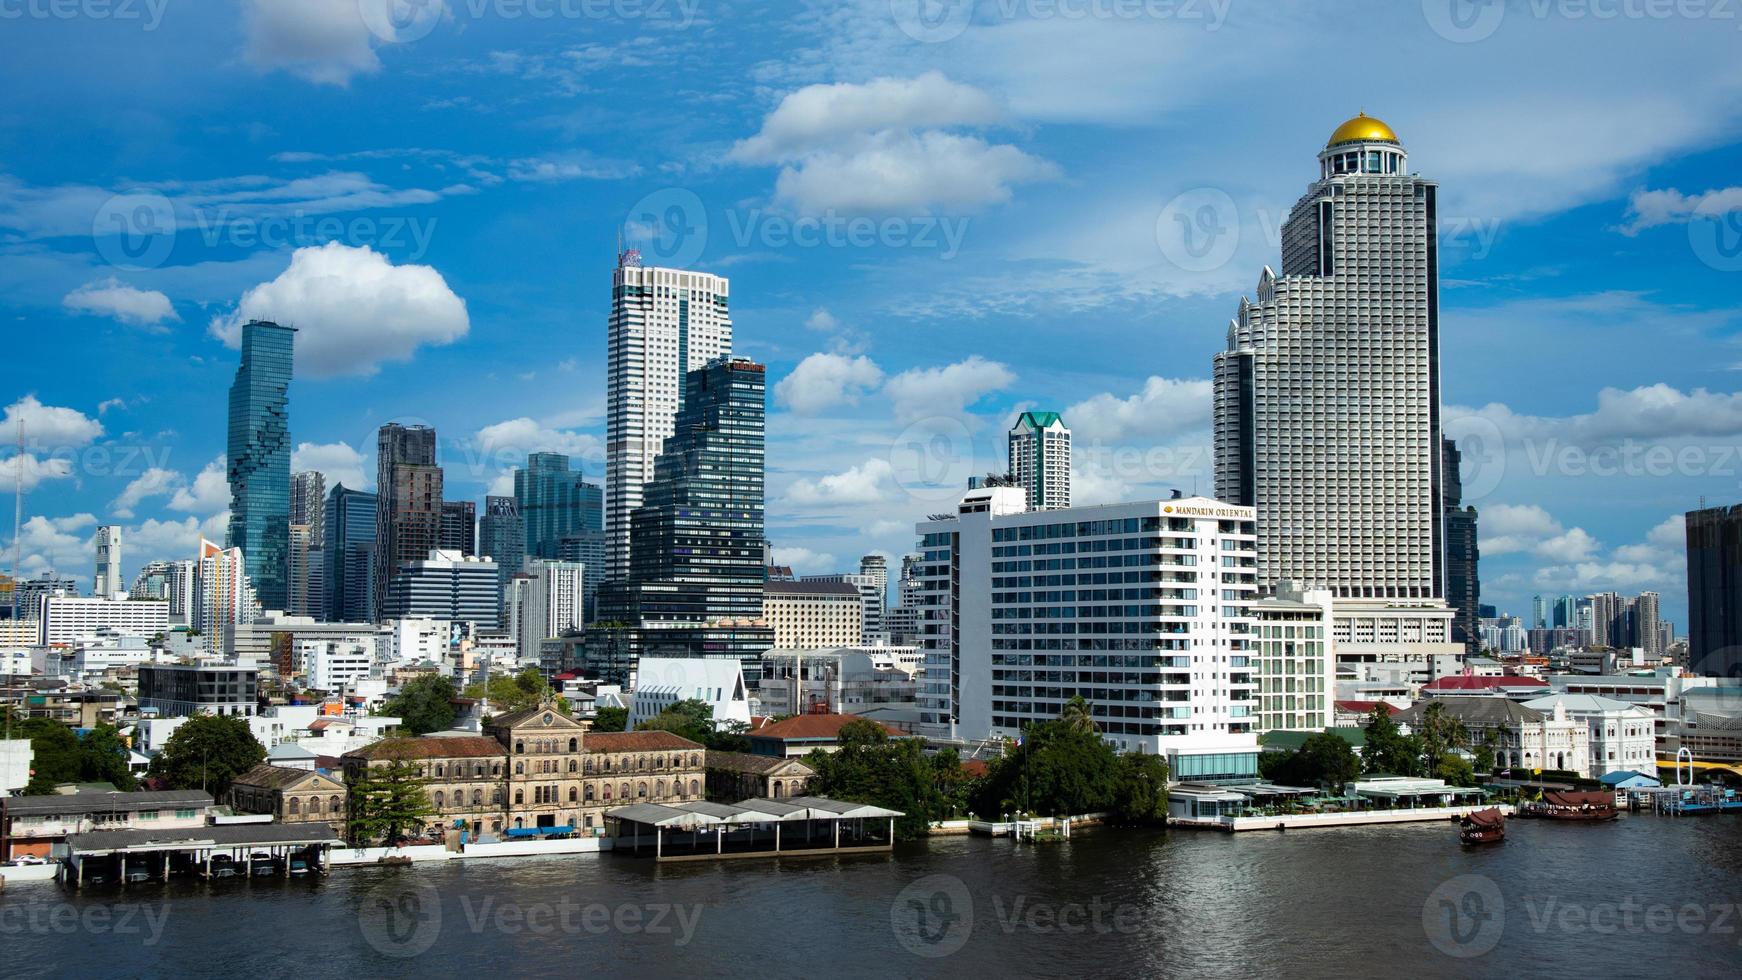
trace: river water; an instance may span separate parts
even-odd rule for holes
[[[0,892],[0,976],[233,977],[253,971],[326,977],[463,976],[481,980],[607,972],[617,977],[758,976],[1462,976],[1590,977],[1630,973],[1734,977],[1742,966],[1742,817],[1676,818],[1633,815],[1603,826],[1512,820],[1504,844],[1461,847],[1450,824],[1258,833],[1096,831],[1056,845],[945,837],[900,848],[891,856],[664,865],[607,854],[553,859],[501,859],[409,868],[344,870],[316,880],[186,881],[74,893],[56,885],[15,885]]]

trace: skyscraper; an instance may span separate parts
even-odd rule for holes
[[[655,477],[655,465],[684,400],[687,374],[732,351],[732,324],[728,309],[728,280],[714,275],[640,265],[639,251],[622,252],[613,275],[612,308],[608,327],[605,527],[609,547],[607,579],[624,580],[631,572],[631,514],[644,503],[643,486]]]
[[[498,566],[505,604],[510,580],[524,569],[526,554],[526,531],[518,499],[510,496],[486,496],[484,513],[479,522],[479,552],[482,557],[490,558]]]
[[[378,431],[378,488],[375,563],[372,585],[373,608],[384,611],[388,584],[404,563],[425,560],[441,543],[443,474],[436,461],[436,434],[433,428],[389,423]]]
[[[572,470],[569,456],[555,453],[534,453],[529,455],[525,468],[516,470],[514,475],[515,495],[525,527],[524,551],[527,556],[553,559],[558,558],[562,540],[572,534],[603,531],[603,491],[598,485],[585,482],[580,472]]]
[[[874,580],[879,605],[886,609],[888,605],[888,587],[889,579],[887,559],[882,554],[868,554],[861,557],[859,569],[860,574],[871,576]]]
[[[476,503],[472,501],[443,501],[442,508],[439,547],[443,550],[453,551],[470,556],[477,556],[477,526]]]
[[[228,481],[232,500],[226,547],[240,549],[257,596],[264,607],[282,611],[288,606],[289,588],[290,462],[292,447],[288,423],[288,389],[292,378],[295,329],[256,319],[244,325],[241,343],[241,362],[230,390],[227,451]]]
[[[1026,489],[1030,510],[1064,509],[1071,506],[1071,433],[1057,412],[1023,412],[1008,433],[1008,471],[1015,484]]]
[[[1649,663],[1654,663],[1664,651],[1661,641],[1660,593],[1646,590],[1633,600],[1633,613],[1631,619],[1631,645],[1642,649]]]
[[[606,583],[599,595],[599,618],[631,625],[629,656],[638,656],[643,643],[656,636],[667,651],[732,656],[744,661],[748,674],[760,675],[758,658],[773,636],[760,622],[764,579],[764,450],[765,366],[747,360],[720,357],[689,373],[684,406],[645,489],[646,503],[633,513],[633,564],[627,581]],[[680,634],[671,627],[717,625],[730,622],[732,635],[700,640],[703,631]]]
[[[324,518],[325,502],[325,476],[317,470],[293,473],[291,483],[289,597],[286,611],[293,615],[325,618],[324,584],[326,576]]]
[[[310,527],[313,538],[324,546],[325,534],[324,527],[326,494],[325,475],[319,471],[303,471],[292,474],[291,483],[291,497],[290,520],[292,524],[301,524]]]
[[[96,598],[111,599],[124,590],[121,568],[122,559],[121,528],[113,524],[98,527],[94,539],[96,562],[93,593]]]
[[[1444,439],[1442,443],[1442,470],[1444,474],[1445,543],[1444,564],[1447,587],[1445,598],[1455,611],[1451,629],[1451,640],[1464,645],[1467,653],[1473,655],[1481,653],[1481,636],[1479,626],[1480,591],[1478,515],[1475,506],[1461,506],[1462,487],[1460,473],[1461,455],[1453,439]]]
[[[1542,595],[1536,595],[1532,597],[1530,621],[1527,628],[1537,629],[1546,628],[1551,617],[1550,608],[1550,599]]]
[[[376,621],[373,589],[373,575],[376,540],[378,500],[376,494],[350,489],[338,483],[327,495],[323,516],[324,618],[330,622],[363,623]]]
[[[260,604],[246,570],[246,556],[238,548],[224,549],[202,538],[199,547],[199,555],[193,592],[195,603],[190,625],[199,632],[205,651],[213,655],[228,655],[233,652],[236,627],[253,622],[259,614]]]
[[[1339,125],[1319,155],[1320,176],[1290,211],[1282,232],[1282,276],[1266,267],[1259,278],[1256,303],[1243,298],[1227,333],[1227,349],[1214,357],[1214,432],[1217,497],[1258,509],[1260,581],[1268,585],[1286,578],[1331,590],[1337,599],[1428,600],[1444,596],[1436,183],[1408,173],[1406,152],[1390,126],[1362,114]]]

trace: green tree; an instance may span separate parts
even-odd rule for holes
[[[748,725],[737,721],[716,725],[713,718],[713,708],[709,703],[698,699],[687,699],[669,706],[658,715],[638,726],[638,730],[657,730],[668,731],[717,751],[749,752],[750,744],[747,734]]]
[[[1444,702],[1439,700],[1428,701],[1423,711],[1418,736],[1427,771],[1437,770],[1443,758],[1457,750],[1468,748],[1470,742],[1469,733],[1460,718],[1447,714]]]
[[[1067,729],[1080,734],[1093,734],[1097,731],[1088,702],[1079,695],[1071,698],[1062,708],[1059,720]]]
[[[621,732],[626,730],[628,721],[628,709],[620,707],[602,707],[597,709],[593,721],[592,730],[602,732]]]
[[[55,785],[79,781],[83,770],[83,757],[78,736],[66,724],[46,718],[30,718],[11,723],[11,737],[15,739],[28,739],[32,745],[31,778],[25,790],[28,795],[44,795],[53,792]]]
[[[393,740],[388,740],[383,751],[390,757],[386,764],[378,766],[366,765],[347,774],[347,785],[350,810],[347,829],[352,846],[395,845],[408,835],[408,831],[419,829],[435,811],[427,796],[420,765],[405,758],[390,758],[397,753]]]
[[[932,821],[948,818],[948,802],[940,790],[931,759],[925,757],[918,739],[892,739],[883,727],[867,720],[856,720],[841,726],[838,752],[813,751],[805,761],[817,774],[815,793],[835,799],[866,803],[900,811],[905,815],[896,821],[897,838],[907,840],[923,837]]]
[[[1493,774],[1495,767],[1499,742],[1496,731],[1488,728],[1481,741],[1474,749],[1474,760],[1473,765],[1474,771],[1486,774]]]
[[[245,719],[240,717],[197,714],[189,718],[176,728],[161,752],[152,762],[150,774],[165,781],[170,789],[203,789],[215,798],[222,798],[235,778],[265,760],[265,749],[253,736]]]
[[[1059,719],[1029,726],[1019,744],[992,763],[989,774],[976,793],[973,802],[974,811],[991,819],[1013,811],[1058,815],[1105,811],[1112,807],[1117,787],[1117,752],[1096,734],[1092,724],[1083,723],[1087,714],[1072,712],[1069,705]]]
[[[1157,755],[1129,753],[1119,756],[1117,763],[1115,791],[1111,809],[1115,819],[1125,823],[1158,823],[1165,820],[1168,808],[1168,789],[1169,769],[1165,760]]]
[[[1474,769],[1469,761],[1458,755],[1448,755],[1443,757],[1433,771],[1433,775],[1453,786],[1467,787],[1476,785]]]
[[[1299,749],[1291,753],[1268,753],[1260,760],[1264,778],[1285,785],[1326,787],[1341,795],[1347,783],[1355,780],[1361,773],[1361,760],[1347,741],[1329,731],[1308,736]]]
[[[123,791],[134,791],[139,785],[129,767],[131,753],[114,725],[101,724],[84,735],[80,742],[81,781],[106,782]]]
[[[1365,727],[1365,742],[1363,752],[1363,768],[1366,773],[1386,773],[1402,776],[1415,776],[1421,773],[1421,747],[1415,738],[1403,734],[1393,718],[1391,706],[1381,703],[1376,705]]]
[[[550,702],[565,715],[569,709],[566,700],[557,695],[536,667],[528,667],[516,675],[493,675],[487,682],[475,682],[466,688],[465,697],[487,699],[494,713],[505,713],[539,707]]]
[[[452,702],[456,694],[453,683],[447,678],[439,675],[429,674],[414,678],[404,684],[396,695],[385,702],[382,710],[384,715],[401,718],[401,727],[415,735],[445,730],[453,725],[455,710]]]

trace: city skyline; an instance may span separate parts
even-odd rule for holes
[[[1533,47],[1549,26],[1518,16],[1478,44],[1443,39],[1417,12],[1376,9],[1349,30],[1401,37],[1375,53],[1379,67],[1410,65],[1404,84],[1362,94],[1310,79],[1273,111],[1232,101],[1271,72],[1297,72],[1320,28],[1280,38],[1274,68],[1243,68],[1239,84],[1188,109],[1102,77],[1085,105],[1061,105],[1010,68],[1021,25],[977,24],[957,42],[916,46],[876,6],[833,37],[802,17],[784,26],[818,54],[817,67],[772,77],[767,92],[725,90],[727,112],[687,114],[647,144],[581,133],[505,100],[503,115],[552,125],[513,137],[442,90],[400,99],[424,67],[454,57],[480,69],[483,97],[527,86],[574,109],[559,87],[648,83],[628,32],[589,22],[539,37],[488,19],[392,46],[361,37],[365,54],[331,74],[273,59],[268,26],[167,21],[153,38],[228,64],[235,88],[196,106],[170,96],[158,75],[110,95],[120,107],[144,97],[169,119],[208,115],[243,132],[255,112],[301,100],[369,125],[366,141],[287,123],[241,140],[181,137],[177,162],[91,163],[28,126],[7,131],[23,153],[4,186],[4,219],[42,275],[11,293],[20,365],[58,363],[75,340],[108,355],[82,378],[11,368],[6,405],[46,441],[28,480],[25,573],[53,568],[90,586],[90,534],[103,522],[123,526],[128,579],[147,561],[192,555],[199,533],[223,539],[223,436],[214,425],[244,319],[278,313],[302,331],[293,400],[297,469],[368,490],[374,429],[391,419],[437,426],[452,497],[481,501],[529,451],[565,451],[602,482],[606,295],[601,285],[621,233],[647,258],[733,279],[738,352],[770,364],[769,531],[779,561],[807,574],[846,570],[867,550],[897,557],[911,547],[911,515],[939,505],[934,490],[998,466],[1009,422],[1030,407],[1061,410],[1088,462],[1072,482],[1079,504],[1209,491],[1207,358],[1222,345],[1228,309],[1280,247],[1273,230],[1301,187],[1300,154],[1359,108],[1398,127],[1418,169],[1444,188],[1442,314],[1448,435],[1477,438],[1464,501],[1481,512],[1484,600],[1522,615],[1536,592],[1661,592],[1666,619],[1687,622],[1678,515],[1740,495],[1722,457],[1737,444],[1725,259],[1700,252],[1693,215],[1734,170],[1736,122],[1722,88],[1671,95],[1660,78],[1672,50],[1707,45],[1699,24],[1670,21],[1554,34],[1565,60],[1488,80],[1480,69]],[[956,146],[1002,162],[952,199],[843,193],[868,136],[821,127],[811,109],[826,97],[873,109],[898,146]],[[898,217],[911,237],[966,227],[951,258],[918,246],[781,246],[770,223],[828,213]],[[408,282],[419,323],[334,334],[323,323],[375,308],[369,292],[345,296],[345,311],[297,305],[301,284],[318,275]],[[166,198],[184,230],[164,255],[127,255],[83,230],[112,194]],[[1234,10],[1228,25],[1057,23],[1088,56],[1114,57],[1139,39],[1208,40],[1205,53],[1178,50],[1179,66],[1249,33]],[[1228,200],[1238,233],[1198,256],[1155,228],[1186,228]],[[306,195],[288,209],[227,195],[223,182],[249,174]],[[622,79],[551,75],[552,58],[586,42]],[[72,23],[42,26],[44,53],[75,38],[99,51],[120,36]],[[735,32],[716,49],[722,75],[768,58]],[[295,209],[339,220],[340,235],[295,237]],[[699,200],[706,242],[648,233],[692,214]],[[972,462],[910,451],[965,432]],[[1514,126],[1509,106],[1522,82],[1535,94],[1524,111],[1553,125]],[[254,246],[228,230],[291,229],[283,247]],[[496,221],[524,232],[510,246],[473,244]],[[55,223],[46,202],[86,202],[80,221]],[[45,105],[79,97],[15,75]],[[91,462],[99,447],[136,456],[131,469]],[[488,50],[519,52],[516,67],[484,71]],[[76,456],[64,477],[45,466],[50,448]],[[428,120],[450,128],[439,146],[415,139]],[[1678,342],[1641,347],[1630,341],[1646,328]],[[354,103],[356,92],[394,105],[393,116]],[[1613,462],[1641,475],[1593,477]],[[559,211],[589,216],[553,229]],[[949,106],[929,120],[914,105]]]

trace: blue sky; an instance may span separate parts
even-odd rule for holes
[[[1277,258],[1276,225],[1316,172],[1315,153],[1338,122],[1362,109],[1397,128],[1417,170],[1442,184],[1443,366],[1449,430],[1477,447],[1466,481],[1482,514],[1484,599],[1523,613],[1533,592],[1658,589],[1679,626],[1686,608],[1679,513],[1742,498],[1737,282],[1742,281],[1742,64],[1733,12],[1611,3],[1289,3],[1003,0],[729,3],[706,0],[242,0],[82,0],[59,6],[0,3],[0,315],[9,325],[0,394],[8,443],[24,418],[32,448],[0,457],[0,491],[28,489],[22,565],[89,577],[91,529],[109,520],[127,527],[127,565],[191,554],[198,533],[222,536],[225,401],[241,319],[272,315],[301,329],[291,416],[299,466],[369,484],[373,429],[393,418],[436,425],[454,497],[481,498],[526,451],[570,450],[599,476],[605,320],[615,240],[624,232],[650,257],[731,276],[738,350],[770,365],[769,523],[778,558],[814,572],[910,548],[913,521],[943,506],[963,477],[1002,466],[1002,431],[1023,407],[1063,410],[1079,442],[1079,502],[1208,488],[1208,366],[1240,297]]]

